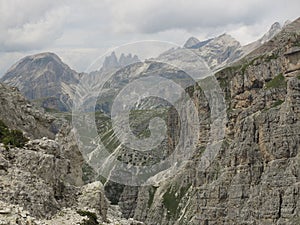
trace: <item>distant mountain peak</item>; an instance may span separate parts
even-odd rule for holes
[[[60,57],[54,53],[50,52],[42,52],[44,53],[33,54],[35,55],[30,55],[25,57],[24,60],[29,60],[33,62],[40,60],[45,60],[45,62],[55,61],[56,62],[60,64],[63,64],[67,66],[67,65],[63,63]]]
[[[132,56],[132,54],[130,53],[127,55],[126,55],[123,53],[122,53],[119,59],[119,65],[122,66],[126,66],[133,63],[138,62],[140,61],[137,55]]]
[[[190,37],[185,43],[183,47],[189,49],[198,49],[204,46],[210,42],[210,41],[214,39],[208,39],[204,41],[200,41],[196,38],[194,37]]]
[[[196,38],[194,37],[190,37],[186,42],[184,45],[184,48],[191,48],[201,42]]]
[[[43,53],[38,53],[33,55],[27,56],[29,58],[36,59],[40,58],[51,57],[60,61],[62,60],[59,58],[59,56],[52,52],[41,52]]]
[[[220,35],[217,37],[213,39],[216,41],[221,41],[225,43],[239,43],[237,40],[230,35],[226,33],[224,33]]]
[[[276,22],[273,24],[272,25],[268,32],[260,39],[259,40],[261,44],[262,44],[270,40],[271,39],[282,30],[282,26],[281,25],[279,22]]]
[[[114,68],[118,66],[118,60],[116,55],[115,52],[112,52],[110,56],[106,56],[105,60],[104,60],[102,68],[106,69],[110,68]]]
[[[281,29],[281,26],[279,22],[275,22],[274,25],[273,23],[270,29],[271,30],[277,29]]]
[[[41,107],[57,109],[59,110],[64,111],[70,110],[72,103],[70,97],[73,95],[76,85],[79,81],[79,74],[73,70],[60,59],[56,54],[49,52],[41,53],[24,57],[12,66],[0,80],[0,81],[12,86],[18,87],[19,90],[25,95],[28,100],[41,102]]]
[[[130,53],[126,55],[123,53],[120,55],[119,60],[115,52],[112,52],[111,55],[107,56],[106,57],[103,63],[102,70],[109,70],[126,66],[130,64],[135,63],[140,61],[137,55],[133,55]]]
[[[21,59],[9,68],[7,72],[6,71],[6,75],[13,71],[17,69],[17,67],[21,67],[25,65],[28,65],[28,63],[34,63],[38,61],[39,60],[45,60],[45,63],[48,63],[52,61],[59,62],[57,63],[63,64],[62,60],[54,53],[50,52],[42,52],[44,53],[40,53],[32,55],[27,56]]]

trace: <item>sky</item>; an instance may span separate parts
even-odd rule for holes
[[[191,36],[197,37],[200,41],[226,33],[231,35],[243,44],[255,41],[265,33],[275,21],[282,24],[287,20],[293,21],[300,16],[299,10],[300,6],[300,0],[233,0],[229,1],[219,0],[123,0],[0,0],[0,76],[4,74],[8,68],[24,56],[42,52],[53,52],[57,54],[72,68],[79,72],[83,72],[95,59],[110,49],[130,42],[148,40],[155,40],[172,42],[181,45]]]

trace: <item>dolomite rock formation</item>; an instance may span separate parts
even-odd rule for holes
[[[171,179],[156,186],[140,188],[134,217],[150,225],[219,224],[281,224],[295,225],[300,223],[300,152],[300,136],[299,132],[300,122],[300,71],[297,67],[300,57],[295,48],[300,42],[300,18],[284,28],[282,32],[240,61],[218,72],[216,76],[225,95],[228,121],[226,125],[226,135],[219,152],[208,168],[204,169],[198,165],[201,154],[201,149],[199,149],[199,156],[191,160],[182,171]],[[194,92],[195,101],[200,103],[204,101],[198,91]]]
[[[119,191],[116,205],[111,206],[104,195],[103,187],[99,181],[82,186],[82,169],[83,159],[77,147],[72,128],[63,125],[58,133],[53,118],[32,107],[15,89],[0,85],[0,100],[3,105],[0,118],[11,128],[21,130],[31,140],[23,147],[0,146],[0,222],[6,224],[80,224],[92,219],[103,224],[139,224],[160,225],[177,225],[260,224],[295,225],[300,223],[300,157],[299,153],[300,147],[300,72],[299,68],[300,18],[287,26],[274,38],[238,62],[218,72],[216,77],[225,96],[227,117],[226,132],[220,151],[207,168],[198,166],[209,136],[210,113],[210,107],[202,90],[195,86],[190,93],[199,111],[201,132],[199,139],[199,145],[196,152],[182,170],[170,179],[152,186],[136,188],[125,186]],[[177,135],[171,137],[168,143],[176,144]],[[174,114],[169,114],[168,118],[172,120]]]

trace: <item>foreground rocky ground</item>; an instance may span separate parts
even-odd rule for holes
[[[117,206],[113,207],[104,195],[103,186],[99,181],[84,185],[82,178],[82,168],[84,160],[78,148],[71,128],[67,124],[56,123],[54,118],[36,109],[21,95],[17,89],[8,87],[0,84],[0,100],[1,104],[0,113],[1,118],[0,137],[1,141],[0,146],[0,224],[14,225],[19,224],[47,224],[51,225],[64,224],[140,224],[132,219],[123,219]],[[24,137],[19,136],[23,133]]]

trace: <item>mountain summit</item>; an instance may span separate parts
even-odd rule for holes
[[[271,27],[267,33],[260,39],[259,40],[262,44],[268,41],[272,38],[282,30],[282,27],[279,22],[275,22]]]
[[[103,71],[107,71],[123,67],[140,61],[137,55],[133,55],[129,53],[130,54],[126,55],[123,53],[120,55],[119,60],[115,52],[112,52],[111,55],[107,56],[104,61],[101,70]]]
[[[11,67],[5,75],[1,78],[1,82],[8,84],[8,85],[17,87],[25,96],[29,100],[33,101],[46,108],[56,109],[62,111],[69,111],[72,104],[70,97],[74,91],[75,87],[79,80],[79,74],[66,65],[58,56],[53,53],[47,53],[42,53],[25,57]]]

